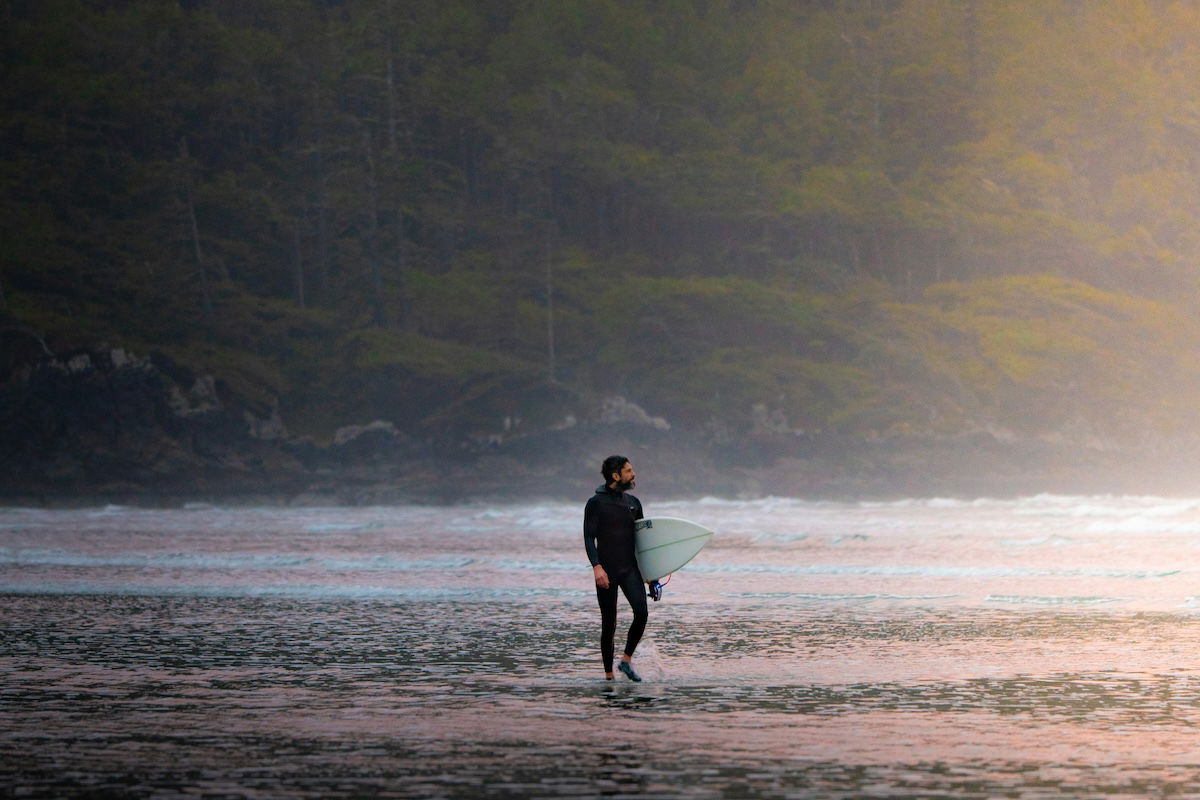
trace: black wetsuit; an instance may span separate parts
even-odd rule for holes
[[[631,657],[644,632],[648,616],[646,594],[636,560],[634,545],[634,521],[643,518],[641,502],[633,495],[601,485],[585,506],[583,527],[586,552],[592,566],[601,565],[609,576],[609,589],[595,588],[602,617],[601,649],[605,673],[612,672],[614,657],[614,640],[616,625],[618,586],[629,601],[634,616],[627,635],[624,653]]]

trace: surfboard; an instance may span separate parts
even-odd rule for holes
[[[635,521],[635,549],[638,566],[645,581],[657,580],[681,568],[696,556],[712,537],[714,532],[687,520],[669,517],[657,517]]]

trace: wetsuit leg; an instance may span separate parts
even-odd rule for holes
[[[628,633],[624,653],[631,658],[644,632],[648,618],[647,594],[640,573],[635,569],[627,573],[621,581],[621,588],[629,602],[633,613],[633,618]]]
[[[605,673],[613,672],[614,653],[614,641],[617,613],[617,586],[611,582],[608,590],[596,586],[596,594],[602,617],[601,650]]]

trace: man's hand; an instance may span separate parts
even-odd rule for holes
[[[596,565],[594,568],[594,577],[596,586],[602,589],[608,589],[610,584],[608,575],[602,566]]]

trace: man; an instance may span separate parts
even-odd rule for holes
[[[601,469],[605,482],[586,503],[583,523],[585,548],[593,570],[597,597],[602,616],[601,650],[606,679],[613,680],[614,642],[619,587],[628,600],[634,615],[627,636],[623,656],[619,664],[620,671],[631,681],[641,681],[631,664],[631,659],[644,631],[648,617],[646,594],[636,560],[634,545],[634,522],[643,517],[641,502],[627,491],[635,486],[636,474],[627,457],[614,455],[604,459]]]

